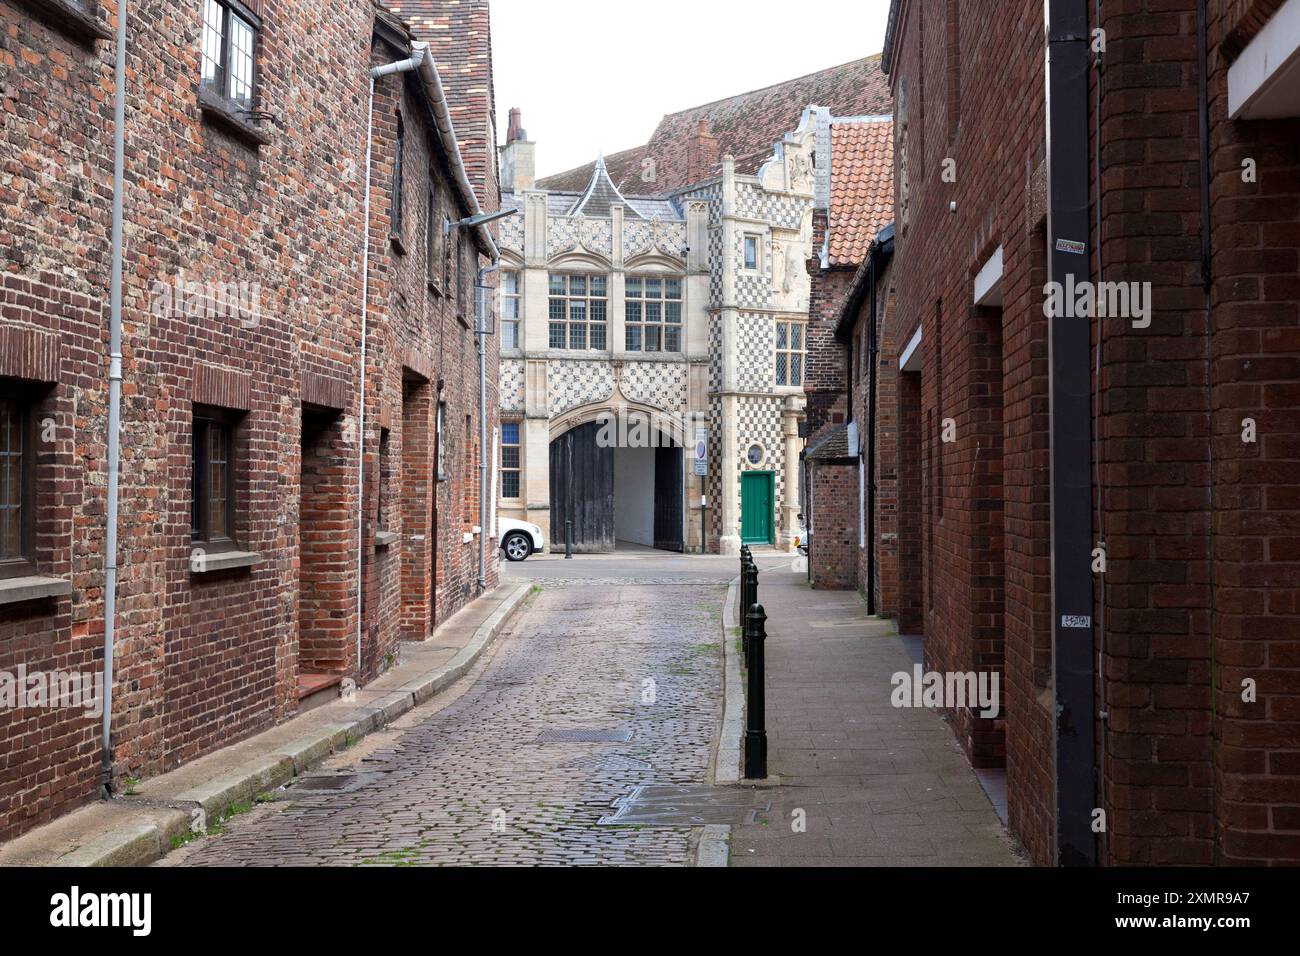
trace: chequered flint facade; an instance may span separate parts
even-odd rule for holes
[[[564,529],[551,527],[550,443],[574,427],[612,414],[646,415],[685,444],[684,550],[735,553],[741,545],[742,472],[761,472],[770,479],[770,544],[788,550],[798,532],[800,425],[803,416],[809,284],[805,263],[811,253],[814,145],[812,127],[806,124],[786,134],[754,174],[740,174],[730,156],[721,157],[720,173],[666,192],[617,190],[599,161],[585,192],[538,189],[532,175],[533,143],[518,138],[503,146],[503,204],[521,210],[501,227],[502,281],[501,419],[519,446],[502,454],[519,462],[518,476],[497,484],[499,513],[540,525],[552,547],[563,548]],[[601,342],[558,338],[553,322],[574,274],[599,283],[604,319]],[[634,330],[647,280],[680,291],[680,335],[650,351],[648,338]],[[697,474],[696,447],[701,428],[707,443],[707,475]]]
[[[440,227],[474,211],[430,119],[432,99],[411,75],[386,75],[374,85],[370,218],[363,222],[368,90],[372,66],[408,59],[417,35],[372,0],[245,1],[231,14],[256,37],[251,61],[235,61],[237,45],[205,44],[205,13],[228,4],[166,0],[130,10],[126,117],[120,497],[111,740],[103,774],[99,718],[90,707],[49,707],[27,700],[0,706],[0,840],[8,839],[140,777],[154,776],[288,719],[316,694],[335,695],[346,680],[365,685],[497,578],[497,548],[483,545],[479,515],[480,416],[496,426],[496,339],[488,338],[488,405],[479,408],[473,284],[491,249],[484,234]],[[0,392],[5,478],[0,584],[0,700],[19,674],[101,674],[104,636],[114,54],[112,12],[103,5],[0,0]],[[476,178],[485,209],[498,201],[487,163]],[[362,313],[367,323],[362,423]],[[228,59],[216,75],[202,51]]]

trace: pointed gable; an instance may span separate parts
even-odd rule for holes
[[[611,180],[602,155],[597,161],[588,187],[568,211],[569,216],[583,216],[591,218],[609,218],[611,214],[611,207],[615,204],[623,205],[631,217],[644,218],[628,202]]]

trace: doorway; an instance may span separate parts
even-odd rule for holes
[[[770,471],[746,471],[741,474],[741,536],[743,544],[774,544],[774,473]]]

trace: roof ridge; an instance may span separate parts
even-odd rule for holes
[[[666,118],[678,116],[732,100],[793,84],[803,80],[855,64],[881,58],[883,54],[878,53],[833,65],[782,81],[727,96],[672,112],[664,114],[660,126]]]

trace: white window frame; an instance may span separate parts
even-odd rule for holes
[[[609,326],[610,279],[607,274],[596,272],[552,272],[548,274],[547,295],[547,341],[548,349],[559,351],[588,352],[604,352],[609,350]],[[555,346],[551,339],[552,325],[562,321],[564,328],[564,345]],[[578,325],[584,326],[584,344],[581,348],[573,346],[572,329]],[[601,326],[604,343],[602,347],[592,347],[592,326]],[[561,320],[552,319],[553,303],[558,300],[565,303],[565,317]],[[592,302],[602,302],[604,306],[604,318],[600,321],[592,321]],[[580,322],[572,319],[573,302],[584,302],[585,316]],[[585,291],[579,295],[572,294],[572,281],[578,278],[585,280]],[[604,295],[593,295],[591,291],[593,278],[604,282]],[[564,282],[564,294],[557,294],[552,290],[555,278],[562,278]]]
[[[640,274],[627,276],[625,282],[625,318],[624,347],[627,352],[681,354],[684,331],[684,278],[673,275]],[[659,343],[657,348],[651,349],[646,347],[646,329],[659,331]],[[667,348],[668,330],[677,330],[677,348]],[[659,321],[648,321],[646,317],[651,305],[659,306]],[[669,304],[676,304],[678,308],[677,322],[670,322],[667,318]],[[656,296],[648,296],[648,284],[652,282],[659,282],[660,294]],[[668,285],[671,281],[677,284],[677,295],[673,297],[668,296]],[[629,340],[634,329],[640,334],[638,344],[634,348]],[[633,295],[634,282],[641,290],[640,295]]]
[[[802,389],[807,379],[807,340],[808,322],[792,319],[781,319],[774,322],[773,337],[773,353],[774,361],[773,370],[774,382],[778,388]],[[800,359],[800,373],[798,382],[790,382],[790,358],[797,355]],[[790,347],[791,331],[796,326],[799,330],[800,345],[798,349]],[[786,382],[780,382],[779,359],[781,355],[786,355]],[[785,347],[778,345],[781,326],[787,326]]]
[[[523,450],[524,444],[523,423],[518,421],[501,421],[499,449],[501,453],[500,462],[500,482],[498,488],[499,497],[503,500],[512,501],[521,501],[523,497]],[[518,493],[512,496],[505,493],[504,484],[505,478],[508,473],[518,474]],[[507,447],[519,449],[518,466],[507,466],[504,452]],[[508,444],[505,440],[505,429],[510,426],[516,427],[517,442]]]
[[[500,321],[502,330],[501,349],[518,349],[522,347],[521,340],[523,275],[522,270],[503,270],[501,286],[501,295],[502,305]],[[513,331],[513,345],[506,345],[506,331],[508,327]],[[510,278],[514,279],[514,292],[508,291]],[[514,302],[514,317],[510,318],[510,309],[508,305]]]

